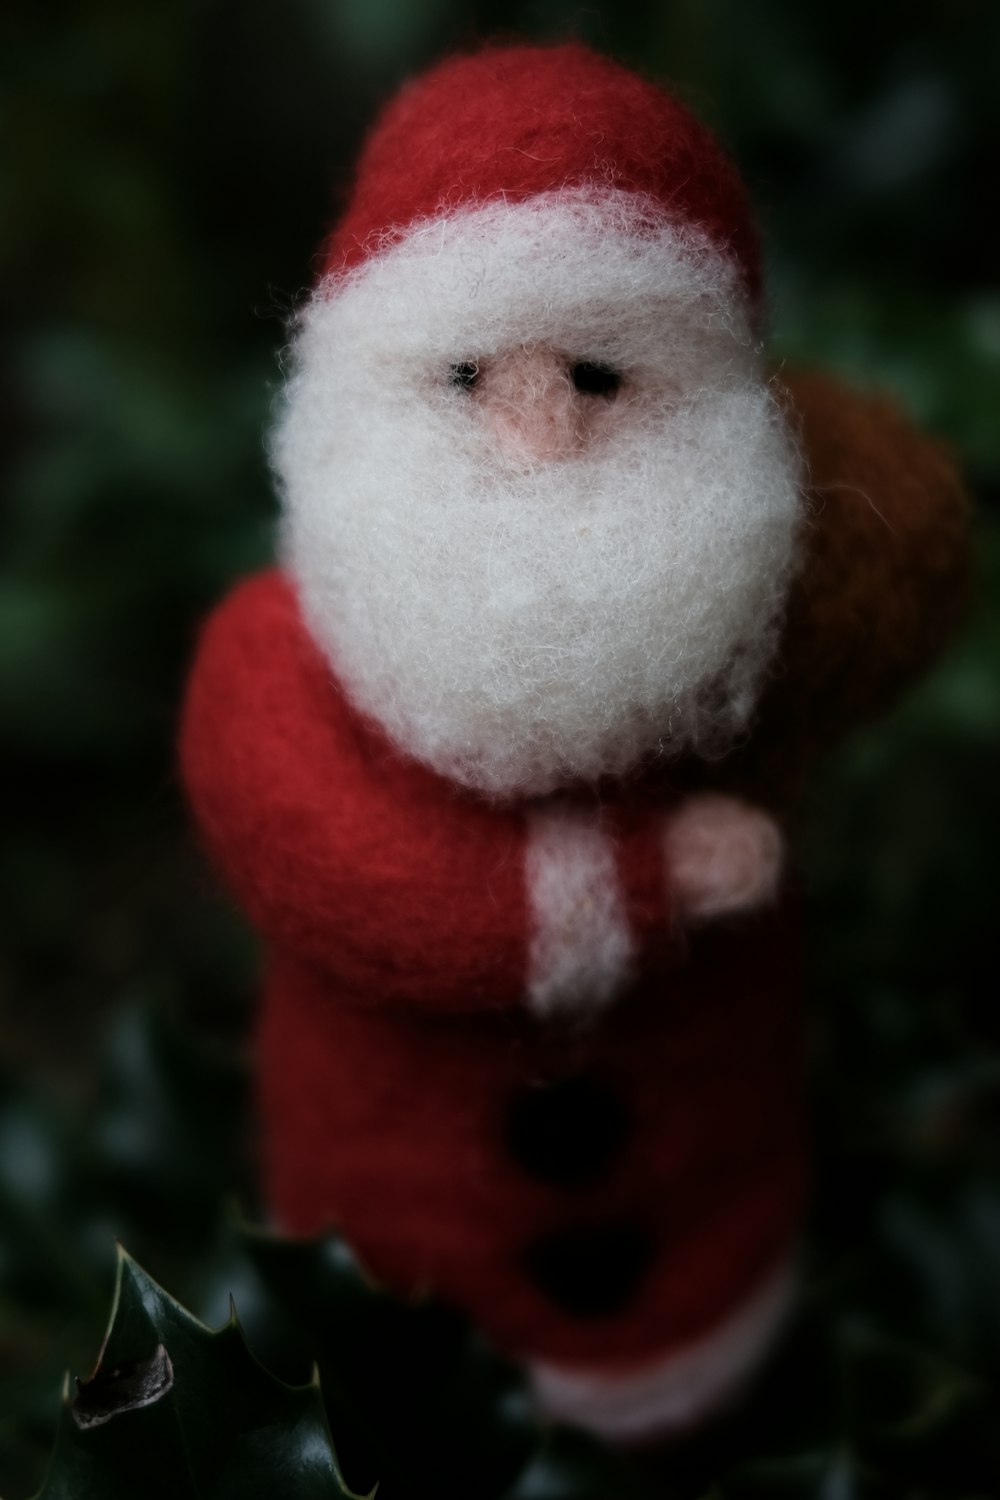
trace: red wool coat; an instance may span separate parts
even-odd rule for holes
[[[677,795],[660,781],[602,795],[602,826],[611,832],[636,958],[630,991],[591,1020],[540,1020],[525,1005],[530,919],[525,870],[528,808],[488,804],[401,755],[353,710],[302,624],[291,584],[274,571],[242,584],[209,621],[200,645],[185,710],[181,751],[185,783],[207,845],[268,945],[270,956],[259,1035],[259,1084],[267,1190],[276,1218],[292,1232],[339,1228],[374,1274],[399,1292],[433,1291],[466,1308],[505,1350],[560,1364],[619,1369],[664,1355],[704,1335],[737,1309],[789,1252],[800,1216],[804,1177],[795,924],[787,907],[684,934],[672,918],[662,836],[664,813]]]

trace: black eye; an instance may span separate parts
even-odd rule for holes
[[[454,364],[450,368],[450,379],[452,384],[464,390],[471,390],[475,385],[479,377],[479,364],[473,360]]]
[[[584,394],[604,397],[610,399],[617,394],[622,384],[622,375],[612,367],[602,363],[587,361],[581,361],[570,365],[570,376],[575,389]]]

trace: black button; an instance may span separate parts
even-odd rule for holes
[[[575,1077],[543,1085],[525,1086],[514,1095],[508,1110],[504,1141],[511,1157],[527,1175],[555,1186],[574,1187],[588,1183],[603,1175],[623,1149],[630,1130],[629,1111],[622,1097],[599,1081],[588,1077]]]
[[[523,1255],[523,1264],[531,1280],[547,1299],[561,1311],[576,1319],[587,1320],[614,1316],[624,1310],[633,1299],[644,1276],[655,1258],[656,1242],[652,1233],[641,1224],[631,1221],[620,1221],[597,1226],[581,1227],[550,1233],[532,1242]]]

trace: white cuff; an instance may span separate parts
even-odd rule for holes
[[[622,1374],[530,1362],[529,1373],[539,1405],[548,1417],[582,1427],[610,1441],[628,1443],[686,1428],[734,1395],[774,1338],[793,1302],[797,1281],[795,1260],[791,1258],[781,1263],[730,1318],[697,1341]]]

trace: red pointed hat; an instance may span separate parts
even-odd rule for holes
[[[348,270],[404,234],[418,221],[474,208],[496,199],[516,202],[564,187],[601,186],[647,195],[661,202],[668,216],[700,229],[739,263],[752,298],[759,299],[760,269],[756,232],[741,178],[713,136],[685,107],[648,81],[579,44],[493,48],[450,59],[403,88],[390,103],[365,144],[348,208],[326,242],[322,262],[324,273]]]

